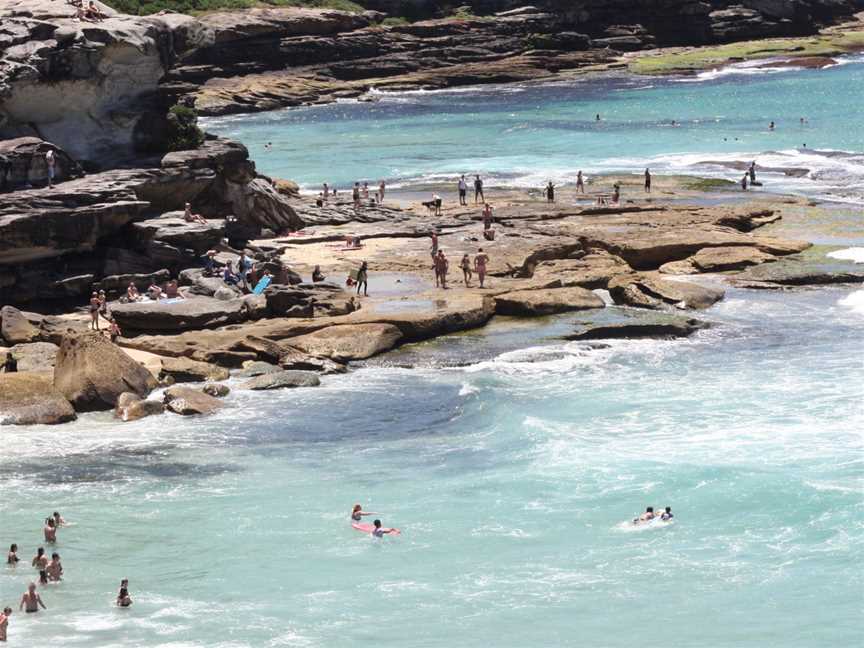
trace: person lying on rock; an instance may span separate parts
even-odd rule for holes
[[[200,214],[196,214],[192,212],[191,204],[187,202],[185,205],[184,220],[187,222],[194,222],[206,225],[208,224],[207,220],[202,216]]]

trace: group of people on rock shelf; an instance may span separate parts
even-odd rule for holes
[[[52,552],[49,560],[44,547],[39,547],[30,565],[38,572],[38,586],[35,580],[29,583],[19,602],[19,610],[31,614],[48,609],[38,590],[40,586],[62,582],[64,572],[60,554],[56,551]],[[70,524],[56,511],[46,518],[42,530],[45,544],[57,545],[57,530]],[[128,579],[123,578],[121,582],[119,591],[115,601],[117,606],[125,608],[133,604],[129,593]],[[0,614],[0,641],[5,642],[7,638],[9,619],[13,611],[11,607],[6,606]],[[20,562],[18,543],[12,543],[7,554],[6,568],[17,568]]]

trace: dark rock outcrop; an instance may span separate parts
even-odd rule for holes
[[[585,323],[577,325],[576,332],[564,336],[564,339],[573,341],[615,339],[639,339],[643,338],[666,339],[687,337],[699,331],[710,327],[709,323],[695,319],[679,317],[668,315],[654,315],[650,317],[629,317],[622,322],[596,324],[592,323]]]

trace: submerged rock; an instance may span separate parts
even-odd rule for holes
[[[174,386],[166,390],[164,394],[164,402],[167,409],[177,414],[184,415],[211,414],[224,407],[223,403],[216,398],[203,392],[190,387],[180,386]]]
[[[315,387],[320,385],[320,379],[314,372],[281,370],[277,372],[260,375],[240,385],[240,389],[257,390],[266,390],[286,388],[309,387]]]
[[[26,425],[41,424],[57,424],[75,420],[76,416],[75,410],[62,394],[54,388],[50,378],[42,375],[23,373],[2,373],[0,377],[0,424]]]
[[[116,416],[124,421],[131,421],[146,417],[146,416],[162,414],[165,408],[164,403],[160,401],[142,399],[136,393],[126,392],[119,396],[114,412]]]
[[[66,337],[60,346],[54,372],[54,387],[70,401],[77,411],[87,411],[112,409],[123,392],[132,392],[144,398],[157,386],[157,381],[150,372],[134,360],[100,333],[90,333],[82,335]]]
[[[203,386],[201,391],[206,394],[215,398],[221,398],[227,396],[230,392],[230,388],[225,385],[217,383],[210,383]]]
[[[710,323],[696,319],[657,314],[647,317],[631,317],[622,322],[596,324],[592,323],[578,323],[576,332],[563,336],[567,340],[573,341],[613,339],[639,339],[643,338],[666,339],[688,337],[698,331],[711,327]]]

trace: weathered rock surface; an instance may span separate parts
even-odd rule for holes
[[[576,332],[567,335],[563,338],[572,341],[614,339],[634,339],[647,338],[664,339],[688,337],[698,331],[711,327],[709,323],[695,319],[663,315],[655,315],[649,318],[641,317],[632,317],[623,322],[595,324],[590,322],[577,325]]]
[[[98,333],[64,337],[57,355],[53,385],[79,412],[112,409],[123,392],[132,392],[144,398],[157,386],[156,380],[149,371],[136,362],[104,336]]]
[[[226,396],[230,393],[230,388],[224,384],[214,383],[210,383],[202,386],[202,392],[215,398],[222,398]]]
[[[37,137],[26,136],[4,140],[0,139],[0,192],[33,185],[48,184],[48,169],[44,154],[50,150],[54,152],[55,166],[54,182],[60,182],[83,174],[81,167],[64,151],[58,147]]]
[[[0,374],[0,424],[30,425],[35,424],[57,424],[75,420],[76,414],[72,406],[61,393],[53,387],[51,379],[42,375],[23,373]]]
[[[116,416],[125,422],[136,420],[149,416],[161,414],[164,412],[165,406],[162,401],[141,399],[136,393],[126,392],[119,396],[114,412]]]
[[[527,316],[536,316],[597,308],[603,308],[605,304],[601,298],[589,290],[575,286],[571,287],[540,290],[525,290],[512,292],[501,295],[495,296],[496,313],[504,315]]]
[[[289,338],[284,343],[311,355],[328,358],[341,362],[365,359],[393,348],[401,341],[403,334],[395,325],[381,323],[351,324],[333,326],[305,335]]]
[[[665,264],[658,270],[665,274],[685,274],[723,272],[743,269],[750,266],[776,261],[777,257],[755,248],[738,246],[729,247],[705,248],[686,260]]]
[[[288,347],[279,358],[278,361],[281,368],[290,370],[313,371],[322,374],[342,373],[347,371],[347,366],[343,363],[335,361],[329,358],[322,358],[310,355],[298,349]]]
[[[206,224],[195,222],[186,222],[181,212],[169,212],[159,217],[136,222],[132,225],[134,233],[140,244],[145,245],[152,240],[159,241],[180,248],[189,249],[201,256],[209,249],[217,245],[224,235],[224,224],[220,221],[210,221]]]
[[[169,303],[165,300],[120,304],[113,307],[112,312],[122,330],[146,332],[171,331],[211,328],[240,322],[246,319],[247,309],[243,299],[221,300],[205,297],[197,297]]]
[[[177,383],[218,381],[228,379],[230,374],[227,369],[208,363],[193,360],[182,357],[178,358],[163,358],[159,378],[160,382],[169,376]]]
[[[282,367],[261,361],[251,361],[253,362],[244,363],[244,367],[238,374],[239,377],[250,378],[270,374],[283,372]]]
[[[320,385],[320,380],[314,372],[281,370],[277,372],[262,374],[240,385],[240,389],[257,390],[267,390],[287,388],[310,387],[314,387]]]
[[[184,415],[212,414],[224,407],[223,403],[217,398],[190,387],[180,386],[174,386],[167,389],[164,394],[164,402],[168,410],[177,414]]]
[[[643,274],[623,275],[612,280],[609,285],[609,291],[615,303],[644,308],[662,308],[668,305],[680,308],[701,309],[707,308],[723,298],[725,292],[722,288],[681,281],[665,279],[656,274],[644,273]]]
[[[52,377],[58,350],[58,346],[49,342],[33,342],[35,343],[18,344],[11,348],[10,352],[17,364],[17,370],[20,372],[41,372],[50,373]]]
[[[11,345],[34,342],[39,338],[39,330],[29,322],[25,316],[17,309],[11,306],[5,306],[0,309],[0,337]]]

